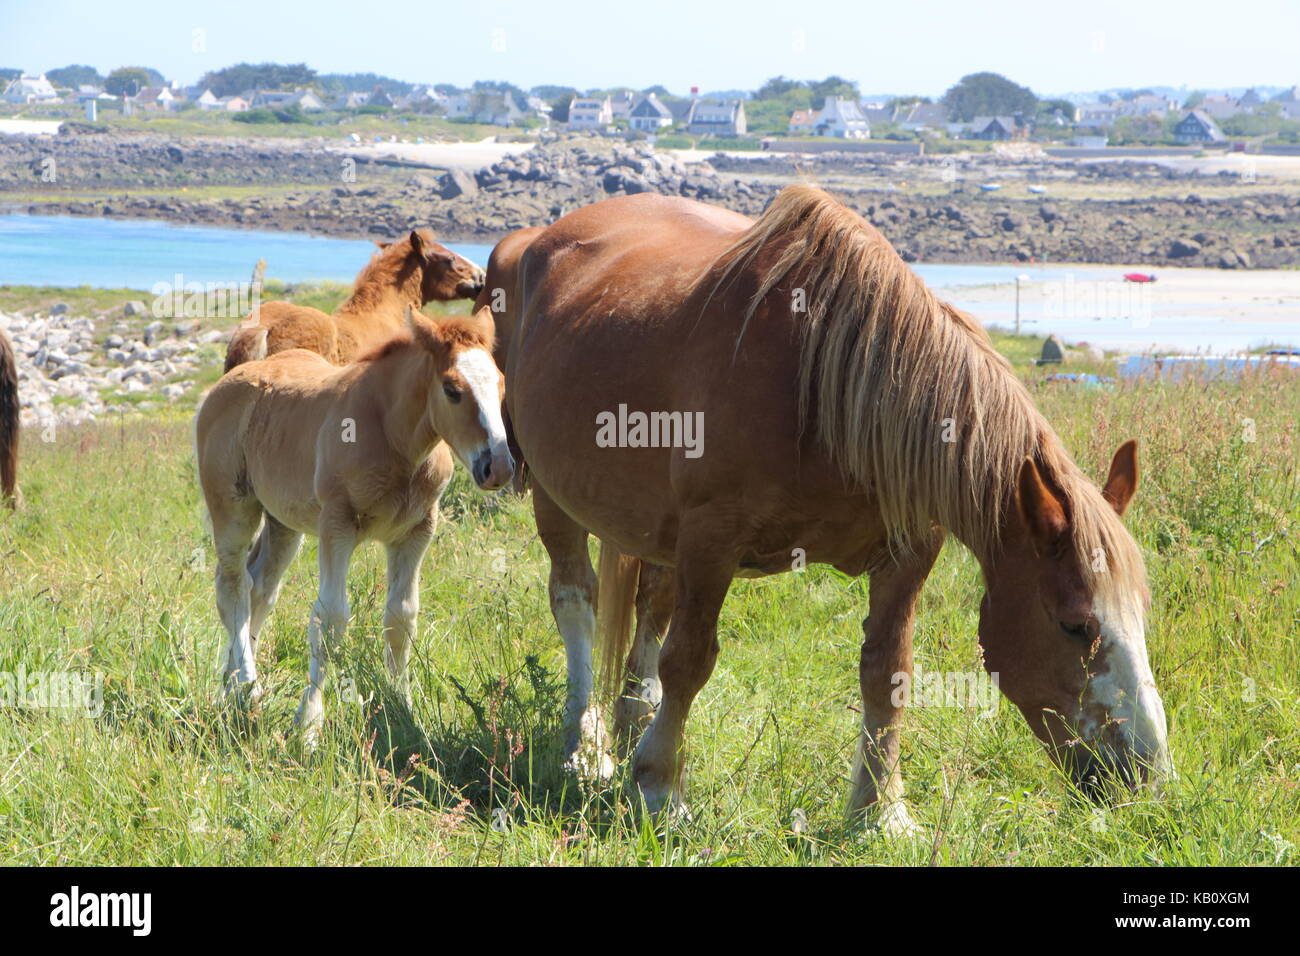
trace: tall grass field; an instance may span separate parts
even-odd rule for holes
[[[1153,601],[1146,640],[1165,705],[1177,775],[1158,800],[1147,793],[1104,809],[1080,799],[1047,759],[1017,711],[1004,699],[994,713],[929,706],[907,711],[903,747],[909,801],[924,834],[896,841],[842,819],[857,725],[857,660],[869,583],[821,567],[734,585],[721,615],[719,665],[694,706],[687,732],[689,817],[656,821],[639,813],[625,776],[603,786],[579,781],[559,769],[565,657],[546,601],[547,562],[525,497],[479,494],[458,471],[424,569],[419,637],[412,658],[413,708],[387,691],[380,630],[385,594],[381,552],[374,545],[358,552],[349,583],[353,624],[330,673],[324,736],[315,751],[303,750],[290,727],[308,672],[305,630],[317,580],[314,542],[308,538],[258,646],[264,706],[256,721],[236,721],[221,707],[216,667],[226,637],[215,612],[211,547],[197,490],[185,408],[22,437],[23,511],[0,515],[0,673],[75,672],[103,690],[96,706],[61,710],[9,704],[0,708],[0,864],[217,865],[221,864],[1072,865],[1296,864],[1300,854],[1300,381],[1280,375],[1230,383],[1143,384],[1091,389],[1051,381],[1022,361],[1030,344],[1000,339],[1075,458],[1098,482],[1121,441],[1140,439],[1141,485],[1126,518],[1147,558]],[[968,671],[980,665],[975,636],[982,581],[974,559],[950,540],[922,594],[917,621],[916,660],[927,671]]]

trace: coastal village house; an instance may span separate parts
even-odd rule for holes
[[[368,92],[360,91],[354,91],[348,92],[338,98],[332,105],[335,110],[342,109],[346,110],[357,109],[369,103],[370,95]]]
[[[44,74],[34,75],[23,74],[8,83],[2,96],[6,102],[23,104],[38,103],[54,103],[61,102],[57,92]]]
[[[406,96],[400,98],[395,102],[398,108],[422,112],[431,111],[446,110],[448,103],[448,96],[429,86],[420,86],[410,91]]]
[[[272,91],[264,90],[255,92],[250,99],[252,108],[281,109],[296,105],[304,111],[316,111],[323,110],[326,106],[312,90],[297,89],[293,91]]]
[[[947,108],[941,103],[915,103],[896,108],[892,119],[901,129],[912,132],[927,130],[937,132],[944,131],[950,124],[951,117]]]
[[[452,94],[447,100],[447,115],[452,118],[458,118],[478,123],[506,126],[521,125],[526,121],[529,115],[527,111],[520,108],[513,95],[500,92],[471,91]]]
[[[1225,142],[1226,138],[1212,117],[1199,109],[1191,109],[1174,127],[1173,131],[1176,141],[1185,144],[1201,144]]]
[[[977,116],[972,121],[970,127],[970,138],[979,140],[994,141],[1002,141],[1014,138],[1020,134],[1020,129],[1014,118],[1010,116]]]
[[[794,136],[805,135],[811,135],[816,122],[818,111],[810,109],[795,110],[791,116],[789,123],[789,133]]]
[[[250,108],[249,100],[242,96],[237,95],[218,97],[209,89],[205,89],[193,100],[200,110],[210,112],[244,112]]]
[[[612,120],[628,120],[632,110],[639,98],[635,93],[628,91],[622,91],[609,97]]]
[[[816,135],[845,139],[868,139],[870,135],[870,126],[857,102],[836,96],[828,96],[823,107],[819,112],[813,130]]]
[[[671,110],[659,101],[655,93],[640,97],[627,116],[631,129],[652,133],[662,128],[671,126],[673,122]]]
[[[183,94],[169,87],[146,87],[140,90],[133,98],[133,105],[139,109],[170,111],[176,109],[183,101]]]
[[[723,100],[698,100],[691,101],[691,107],[687,116],[687,132],[693,135],[721,137],[727,138],[743,135],[747,132],[747,123],[743,101],[739,99]]]
[[[1227,119],[1246,111],[1240,105],[1240,101],[1229,95],[1214,94],[1203,97],[1196,109],[1207,115],[1215,121]]]
[[[570,101],[567,125],[570,130],[602,130],[609,126],[613,119],[612,105],[609,97],[597,98],[589,98],[575,97]]]

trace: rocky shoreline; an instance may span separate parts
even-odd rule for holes
[[[685,164],[666,152],[604,140],[564,140],[509,157],[470,174],[359,163],[353,181],[340,181],[340,164],[347,158],[322,147],[164,141],[97,147],[75,143],[0,143],[0,205],[6,191],[18,191],[23,168],[29,185],[44,152],[54,157],[68,191],[77,184],[128,185],[128,173],[144,164],[150,172],[136,183],[167,185],[224,183],[243,169],[245,183],[280,184],[278,192],[236,197],[188,197],[181,193],[45,201],[20,206],[31,213],[158,219],[180,223],[308,233],[344,238],[396,236],[417,224],[429,224],[447,240],[491,243],[513,229],[550,222],[573,209],[609,196],[650,191],[696,198],[755,216],[785,183],[805,178],[828,182],[834,193],[876,225],[909,261],[972,263],[997,261],[1111,263],[1217,268],[1274,268],[1300,265],[1300,199],[1278,192],[1206,200],[1194,191],[1201,178],[1147,163],[1063,164],[1055,160],[1030,163],[981,156],[957,162],[944,156],[910,161],[907,174],[923,178],[950,169],[962,178],[940,194],[918,194],[880,183],[854,186],[852,177],[897,176],[898,158],[828,155],[804,162],[776,156],[745,159],[722,155]],[[999,173],[1029,181],[1117,179],[1188,185],[1183,197],[1111,200],[1006,197],[969,184]]]
[[[197,373],[219,360],[230,331],[206,327],[193,320],[131,322],[124,315],[74,316],[61,305],[46,313],[0,313],[0,328],[13,343],[18,373],[22,425],[37,428],[93,422],[107,415],[145,410],[178,401],[193,393]],[[127,309],[143,316],[143,304],[129,302]]]

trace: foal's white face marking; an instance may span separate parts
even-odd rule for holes
[[[1103,720],[1115,721],[1116,730],[1128,748],[1132,757],[1148,765],[1155,776],[1168,776],[1173,770],[1168,748],[1166,715],[1150,667],[1145,640],[1144,617],[1136,598],[1120,597],[1095,608],[1100,627],[1100,646],[1097,657],[1102,672],[1091,679],[1083,696],[1077,718],[1081,735],[1090,740],[1103,731]]]
[[[499,387],[500,373],[491,356],[484,348],[462,350],[457,357],[454,367],[468,385],[478,408],[479,422],[486,433],[486,442],[469,455],[469,461],[461,461],[473,475],[473,461],[487,450],[494,460],[511,460],[502,416]]]

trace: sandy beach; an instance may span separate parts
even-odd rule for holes
[[[492,136],[476,142],[438,143],[365,143],[331,148],[335,151],[360,158],[391,158],[445,169],[458,168],[472,172],[499,161],[503,158],[530,150],[536,144],[529,142],[500,143]]]
[[[1150,271],[1137,266],[1059,266],[1019,270],[1027,279],[1020,283],[1021,329],[1034,334],[1056,333],[1069,342],[1089,342],[1106,348],[1189,347],[1215,352],[1227,352],[1269,344],[1300,346],[1300,270],[1222,270],[1163,268],[1156,271],[1157,282],[1143,284],[1124,282],[1124,273]],[[940,295],[979,316],[987,324],[1014,327],[1016,299],[1015,281],[987,285],[947,285],[938,290]]]

